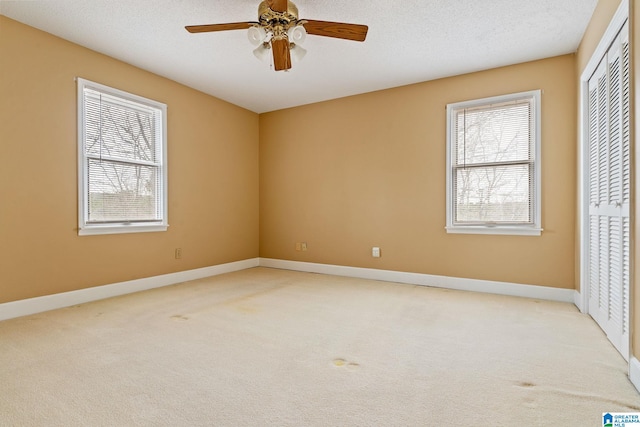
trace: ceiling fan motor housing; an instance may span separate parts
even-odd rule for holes
[[[298,24],[298,8],[293,2],[289,1],[287,3],[287,10],[282,12],[275,11],[270,8],[270,2],[265,0],[261,2],[258,9],[259,21],[261,26],[266,29],[271,30],[274,38],[287,38],[287,31]]]

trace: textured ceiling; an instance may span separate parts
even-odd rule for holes
[[[577,48],[598,0],[341,0],[297,0],[301,18],[364,24],[370,27],[364,43],[308,35],[304,46],[308,54],[288,72],[276,72],[253,56],[245,31],[191,34],[184,29],[185,25],[251,21],[257,20],[258,0],[68,0],[16,1],[0,0],[0,14],[48,32],[259,113],[424,81],[574,52]]]

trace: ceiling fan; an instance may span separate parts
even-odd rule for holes
[[[221,24],[195,25],[184,27],[191,33],[196,33],[248,29],[249,40],[258,47],[253,53],[258,57],[264,57],[271,49],[275,71],[291,69],[291,53],[297,54],[300,58],[306,51],[299,46],[308,34],[350,40],[363,42],[366,38],[368,27],[364,25],[302,19],[298,19],[298,9],[292,1],[284,0],[266,0],[261,2],[258,8],[258,22],[253,21]]]

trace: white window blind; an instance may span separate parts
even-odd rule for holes
[[[79,117],[80,215],[80,233],[85,234],[142,231],[158,231],[166,229],[166,184],[165,135],[166,105],[81,79],[78,79]]]
[[[448,157],[449,161],[447,187],[448,195],[447,230],[455,232],[496,232],[496,227],[503,227],[501,231],[516,234],[539,234],[539,210],[538,201],[539,161],[538,156],[539,146],[538,115],[539,91],[537,91],[448,105],[449,130],[448,135]]]

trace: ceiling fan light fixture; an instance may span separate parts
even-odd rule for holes
[[[287,34],[289,41],[297,45],[301,45],[305,41],[307,33],[303,25],[297,25],[292,27],[288,30]]]
[[[248,29],[247,35],[249,40],[254,46],[258,46],[263,43],[267,36],[265,29],[261,27],[257,26],[253,26]]]
[[[307,34],[318,36],[357,41],[361,42],[365,40],[369,28],[365,25],[303,19],[298,18],[298,9],[292,0],[262,0],[258,7],[258,21],[252,21],[217,24],[194,25],[186,26],[186,30],[191,33],[203,33],[233,30],[247,30],[247,36],[251,44],[256,47],[253,51],[254,56],[265,62],[272,56],[274,71],[286,71],[291,68],[292,61],[299,62],[307,53],[301,46],[305,41]]]
[[[292,60],[297,63],[301,61],[303,59],[307,52],[307,50],[301,47],[301,46],[291,42],[291,46],[290,51]]]
[[[270,60],[271,56],[270,49],[270,45],[267,43],[262,43],[261,45],[256,48],[253,52],[254,56],[258,59],[263,62],[267,62]]]

